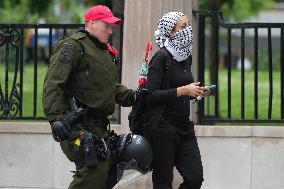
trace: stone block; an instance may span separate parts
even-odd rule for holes
[[[253,138],[252,143],[253,152],[252,163],[252,189],[283,189],[284,187],[284,148],[283,149],[284,143],[284,138]]]
[[[49,134],[20,134],[16,133],[12,134],[7,133],[1,133],[0,142],[2,145],[0,149],[1,158],[0,159],[0,187],[25,187],[27,188],[38,187],[48,188],[52,186],[52,140]]]
[[[220,189],[250,189],[251,177],[251,138],[218,138],[220,137],[204,138],[202,137],[198,139],[201,153],[204,171],[204,182],[201,188]]]

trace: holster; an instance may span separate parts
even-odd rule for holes
[[[97,164],[98,166],[99,161],[97,156],[97,152],[94,139],[93,134],[88,132],[86,132],[81,136],[82,138],[83,146],[82,146],[84,153],[84,160],[86,165],[90,168],[96,168]]]
[[[81,144],[79,148],[76,153],[80,154],[82,155],[78,157],[80,158],[75,159],[74,162],[76,166],[77,169],[82,167],[86,165],[90,168],[96,168],[99,163],[100,160],[103,160],[109,157],[110,153],[107,146],[102,137],[100,137],[94,133],[84,130],[80,135],[79,140],[80,138]]]
[[[82,167],[86,165],[90,168],[95,168],[101,159],[102,160],[103,160],[109,157],[110,153],[107,143],[105,142],[104,137],[107,137],[107,129],[106,129],[109,124],[108,120],[100,119],[88,116],[87,116],[83,118],[83,123],[81,124],[75,124],[73,130],[77,126],[83,126],[83,134],[79,137],[82,142],[80,149],[81,152],[77,152],[81,154],[82,154],[81,158],[74,161],[76,165],[76,169]]]

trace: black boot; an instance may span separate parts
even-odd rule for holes
[[[182,182],[178,189],[200,189],[202,184],[202,181],[194,181],[188,182],[184,181],[183,184]]]

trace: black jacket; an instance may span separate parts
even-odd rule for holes
[[[148,71],[146,87],[150,92],[146,99],[147,105],[147,112],[153,112],[149,115],[156,115],[151,118],[155,120],[161,118],[161,116],[176,127],[183,129],[188,128],[188,124],[192,124],[189,119],[190,111],[190,96],[183,96],[177,97],[177,88],[195,82],[191,70],[191,57],[181,62],[176,61],[172,56],[165,48],[161,48],[161,49],[157,51],[151,60],[149,64],[149,71]],[[168,71],[166,65],[167,61],[170,66]],[[168,79],[166,78],[167,74],[170,75]]]

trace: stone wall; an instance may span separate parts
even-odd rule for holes
[[[279,126],[274,127],[272,126],[247,127],[243,126],[197,126],[195,128],[202,156],[205,180],[202,189],[282,189],[284,185],[284,128]],[[65,158],[57,142],[54,141],[50,132],[50,126],[46,123],[18,123],[0,122],[0,142],[1,146],[0,151],[1,156],[0,161],[0,188],[15,188],[60,189],[67,188],[69,183],[72,179],[72,173],[75,169],[74,165]],[[143,176],[134,171],[128,171],[124,176],[122,181],[115,187],[118,189],[147,189],[151,188],[151,175],[149,174]],[[179,174],[175,171],[174,188],[177,189],[181,180]],[[119,133],[122,127],[117,124],[111,128]]]

